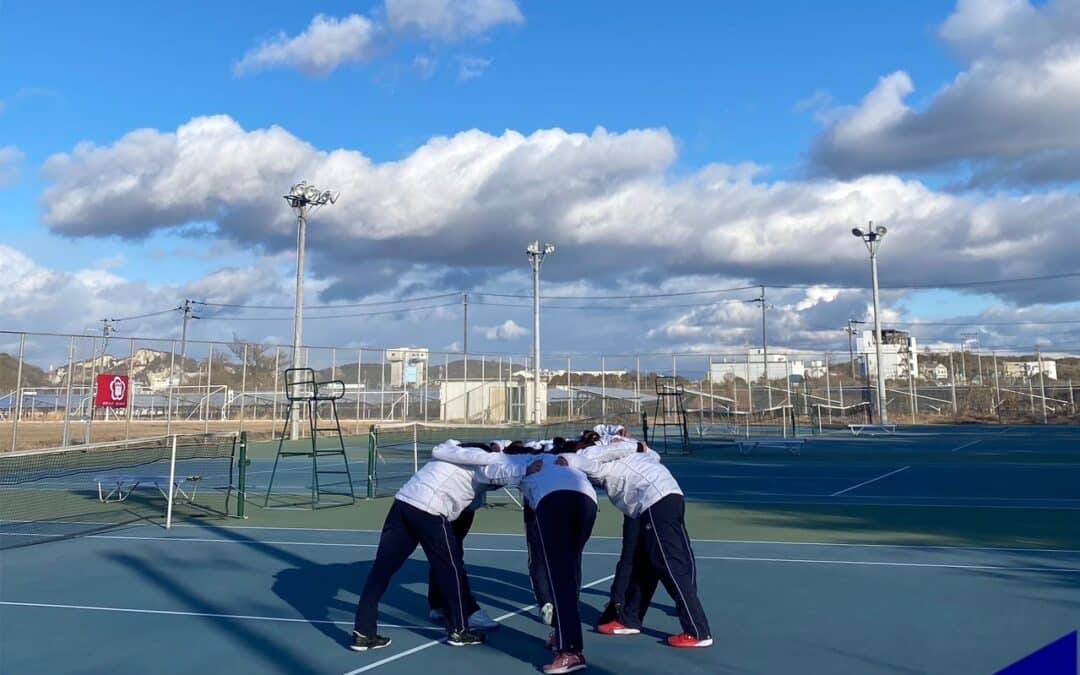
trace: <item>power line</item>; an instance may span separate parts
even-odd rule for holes
[[[756,289],[760,288],[760,285],[753,285],[719,289],[713,289],[696,291],[628,295],[563,296],[544,294],[543,299],[550,300],[570,300],[647,299],[667,297],[678,297],[722,293]],[[532,295],[520,294],[512,294],[480,292],[472,291],[478,295],[495,297],[531,299]]]
[[[891,325],[914,326],[957,326],[962,327],[985,326],[1011,326],[1034,325],[1053,325],[1080,324],[1080,319],[1068,319],[1066,320],[1041,320],[993,321],[981,321],[975,320],[963,322],[941,321],[942,322],[926,321],[884,321],[884,323]]]
[[[749,300],[721,300],[712,302],[685,304],[633,305],[559,305],[543,304],[544,310],[609,310],[624,311],[647,310],[662,310],[672,308],[703,308],[723,304],[745,304]],[[531,309],[531,305],[476,301],[470,303],[484,306],[526,309]]]
[[[169,308],[171,309],[161,311],[126,317],[118,318],[110,318],[105,320],[113,323],[136,320],[169,314],[177,310],[179,308]]]
[[[359,317],[385,315],[419,311],[452,306],[461,306],[456,302],[451,302],[427,306],[398,308],[398,309],[368,312],[329,315],[309,316],[305,317],[305,321],[310,320],[352,318]],[[290,316],[270,317],[249,317],[227,316],[209,316],[203,315],[201,319],[208,320],[251,321],[275,321],[292,320]]]
[[[449,292],[441,294],[398,299],[394,300],[357,303],[346,303],[315,305],[304,305],[308,309],[330,309],[375,306],[381,306],[412,302],[432,300],[461,295],[461,292]],[[216,303],[201,301],[193,301],[194,304],[210,307],[241,309],[272,309],[293,310],[294,306],[276,305],[235,304],[223,303]]]

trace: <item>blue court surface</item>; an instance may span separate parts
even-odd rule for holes
[[[688,525],[697,555],[701,598],[712,624],[715,646],[700,650],[673,650],[661,642],[678,628],[671,601],[661,589],[641,637],[609,637],[587,630],[585,653],[593,673],[950,673],[993,673],[1080,626],[1080,441],[1076,427],[1036,432],[992,428],[925,431],[856,440],[840,435],[809,438],[797,456],[784,449],[757,449],[744,456],[724,442],[697,438],[691,456],[666,459],[688,496]],[[483,647],[455,648],[440,643],[441,630],[427,620],[427,564],[419,550],[400,572],[381,606],[380,620],[393,645],[361,655],[346,650],[356,601],[374,553],[389,498],[312,511],[260,508],[268,463],[264,456],[253,461],[248,519],[185,519],[169,530],[145,520],[46,543],[48,524],[38,522],[36,532],[0,527],[6,549],[0,550],[0,673],[226,672],[235,673],[533,673],[551,658],[542,645],[547,633],[532,604],[519,511],[507,505],[481,511],[466,542],[466,562],[477,600],[502,626]],[[618,516],[601,495],[601,516],[585,557],[582,620],[591,627],[603,606],[619,549]],[[303,466],[284,465],[282,494],[301,493],[307,485]],[[352,468],[360,497],[367,468],[358,460]]]

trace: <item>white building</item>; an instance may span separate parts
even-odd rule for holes
[[[424,386],[427,380],[426,375],[429,353],[427,348],[398,348],[385,350],[385,361],[390,364],[390,379],[389,386],[395,388],[402,388],[406,386]]]
[[[1037,359],[1036,361],[1008,361],[1004,362],[1004,373],[1006,377],[1021,379],[1039,376],[1039,367],[1040,363]],[[1041,362],[1043,375],[1048,379],[1057,380],[1056,361],[1052,360],[1044,359]]]
[[[905,331],[887,329],[882,331],[881,357],[883,374],[886,379],[906,379],[911,374],[918,373],[917,340]],[[862,368],[864,377],[877,377],[877,357],[874,331],[864,331],[859,341],[859,351],[863,355]]]
[[[542,372],[539,395],[542,402],[539,422],[535,421],[535,392],[532,372],[523,370],[516,373],[511,381],[493,380],[486,381],[474,380],[456,380],[444,381],[439,384],[440,410],[440,421],[455,423],[501,423],[505,422],[530,424],[543,423],[547,417],[548,382],[546,374]]]
[[[710,362],[709,378],[715,382],[736,379],[755,382],[762,380],[765,374],[764,349],[750,349],[745,359],[737,362]],[[782,380],[791,375],[807,378],[819,378],[825,376],[826,367],[823,360],[806,361],[789,358],[787,354],[772,352],[768,352],[768,374],[770,381]]]

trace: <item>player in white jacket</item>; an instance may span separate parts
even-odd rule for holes
[[[685,501],[679,485],[654,451],[643,448],[638,452],[617,461],[602,463],[590,458],[588,451],[573,455],[563,455],[561,460],[603,484],[611,501],[624,515],[624,546],[628,540],[633,553],[620,558],[632,557],[631,580],[625,592],[624,604],[617,616],[600,627],[601,633],[623,635],[639,633],[658,582],[663,584],[675,603],[683,633],[668,638],[668,645],[682,648],[711,646],[712,638],[708,622],[698,597],[696,563],[685,523]]]
[[[442,461],[431,461],[424,465],[397,493],[385,520],[373,566],[367,577],[356,611],[351,649],[355,651],[366,651],[389,646],[391,639],[376,634],[379,601],[388,587],[391,579],[418,546],[423,547],[447,608],[448,645],[469,646],[483,643],[483,636],[470,630],[467,619],[467,605],[468,583],[464,567],[462,547],[458,543],[452,525],[475,500],[477,486],[475,473],[460,466]],[[501,456],[496,453],[484,453],[487,461],[495,461]]]

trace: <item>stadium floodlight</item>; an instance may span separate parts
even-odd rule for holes
[[[882,337],[880,325],[879,294],[877,263],[877,252],[887,231],[887,227],[879,225],[875,228],[871,220],[865,233],[859,228],[852,228],[853,236],[862,239],[870,255],[872,282],[876,364],[877,396],[880,424],[888,424],[887,404],[881,350]]]
[[[316,209],[336,202],[340,194],[326,190],[320,190],[304,180],[292,186],[284,198],[290,207],[296,212],[298,224],[297,237],[297,270],[293,338],[293,354],[292,363],[294,368],[302,367],[302,334],[304,262],[307,218]],[[298,417],[299,409],[294,407],[292,412],[293,418],[291,425],[291,437],[294,441],[299,438],[300,425]]]
[[[533,273],[534,307],[534,334],[533,357],[534,392],[534,424],[542,424],[542,403],[540,391],[540,285],[540,267],[545,257],[554,253],[555,245],[546,242],[541,248],[540,242],[537,240],[528,245],[526,251]]]

